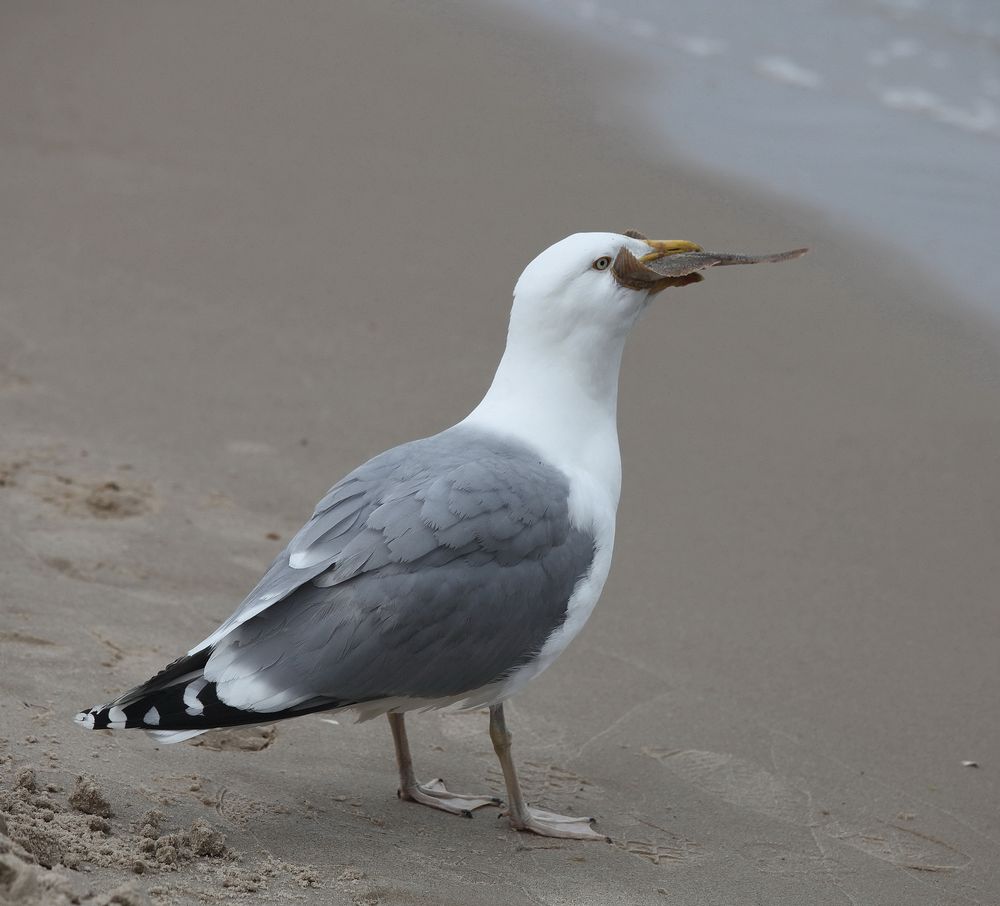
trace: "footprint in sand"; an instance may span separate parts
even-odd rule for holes
[[[834,809],[821,807],[817,802],[818,797],[787,780],[752,763],[728,754],[696,750],[666,750],[648,746],[641,749],[643,754],[658,761],[674,774],[730,804],[756,812],[797,827],[806,827],[835,841],[846,844],[874,858],[909,869],[932,872],[953,871],[970,863],[972,858],[957,847],[925,832],[905,826],[894,819],[881,820],[870,816],[845,817],[834,815]],[[812,857],[808,854],[784,852],[776,853],[764,846],[746,854],[765,871],[795,871],[803,860],[809,861]]]
[[[803,875],[813,877],[820,876],[825,870],[824,857],[818,853],[805,853],[780,844],[766,842],[746,844],[737,851],[760,872],[781,875]]]
[[[195,747],[200,747],[214,751],[229,751],[256,752],[265,750],[277,740],[278,728],[273,724],[264,726],[249,726],[210,731],[191,740],[188,744]]]
[[[659,761],[674,773],[727,802],[791,824],[804,825],[809,823],[810,802],[808,794],[781,778],[751,763],[729,755],[706,751],[692,750],[681,751],[642,747],[641,753]]]
[[[33,383],[29,378],[11,371],[0,369],[0,395],[8,395],[33,389]]]
[[[624,819],[625,827],[622,835],[624,839],[620,842],[616,841],[614,845],[643,860],[658,866],[683,863],[688,864],[702,860],[705,856],[699,844],[640,816],[632,815]]]
[[[1,462],[0,463],[0,489],[11,488],[17,486],[17,478],[18,474],[24,467],[28,465],[28,461],[24,459],[15,459]]]
[[[123,519],[142,515],[154,509],[155,497],[150,487],[144,484],[117,479],[109,480],[85,481],[62,474],[52,474],[31,489],[43,501],[57,507],[68,515],[101,519]]]
[[[87,522],[96,521],[114,524],[141,517],[156,510],[159,502],[150,484],[118,477],[80,476],[73,471],[80,463],[68,460],[63,449],[50,446],[21,451],[17,457],[0,462],[0,491],[10,503],[14,524],[20,523],[18,534],[21,543],[32,550],[47,567],[72,579],[114,586],[130,586],[149,578],[147,570],[117,558],[116,554],[125,542],[121,531],[104,531],[102,537],[107,556],[93,559],[94,537]]]
[[[24,493],[71,516],[113,520],[139,516],[157,509],[158,500],[150,484],[119,477],[86,477],[72,474],[74,463],[67,463],[65,456],[55,448],[40,448],[0,462],[0,489],[14,489],[16,497]]]
[[[50,640],[18,631],[0,631],[0,644],[21,644],[33,646],[50,646],[56,644]]]
[[[619,845],[627,852],[653,864],[658,866],[667,864],[688,863],[699,860],[700,852],[697,844],[679,838],[677,842],[645,839],[628,839]]]
[[[41,561],[52,570],[75,580],[117,587],[128,587],[148,579],[151,574],[146,570],[133,564],[119,562],[112,560],[73,560],[60,556],[49,556],[41,555]]]
[[[539,804],[567,802],[574,798],[592,802],[597,798],[598,790],[590,781],[572,771],[553,764],[526,761],[518,765],[518,775],[526,798]],[[497,789],[504,789],[503,777],[498,767],[491,767],[488,771],[488,779]]]

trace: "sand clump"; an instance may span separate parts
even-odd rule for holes
[[[184,875],[196,868],[198,888],[208,883],[235,893],[254,893],[267,889],[269,880],[280,879],[302,889],[321,886],[316,870],[267,857],[249,869],[239,864],[239,854],[230,849],[224,832],[201,817],[180,828],[163,810],[149,809],[136,821],[118,820],[107,795],[93,777],[79,776],[68,795],[56,784],[40,784],[37,769],[27,764],[11,769],[9,783],[0,790],[0,904],[55,906],[70,904],[134,906],[151,902],[133,882],[101,894],[85,889],[85,873],[100,869],[121,876],[135,875],[152,884],[148,891],[156,902],[174,902],[179,894],[195,889]],[[156,883],[156,875],[173,874],[170,882]]]
[[[171,866],[200,857],[230,859],[235,857],[226,845],[226,836],[202,819],[196,819],[188,830],[180,832],[164,832],[166,817],[160,810],[151,810],[141,818],[138,833],[140,839],[138,848],[142,856],[133,862],[133,872],[144,873],[148,864],[156,863],[161,866]]]
[[[125,519],[144,515],[157,509],[157,497],[150,483],[124,479],[119,476],[98,476],[81,471],[80,464],[66,455],[64,450],[51,446],[22,452],[26,455],[0,462],[0,489],[9,488],[19,490],[22,497],[34,498],[54,507],[64,515],[110,520]]]
[[[46,869],[59,865],[72,869],[88,869],[92,867],[125,867],[140,875],[152,870],[170,870],[180,864],[202,858],[232,861],[236,857],[227,846],[225,835],[203,819],[195,819],[188,829],[168,830],[166,816],[158,810],[148,811],[131,830],[111,822],[114,813],[107,798],[92,778],[80,777],[64,804],[51,790],[40,791],[33,768],[23,767],[16,772],[12,790],[0,792],[0,809],[6,816],[9,837]]]
[[[59,508],[68,515],[93,517],[99,519],[121,519],[142,515],[152,508],[153,492],[148,485],[116,479],[112,480],[90,480],[60,473],[45,475],[47,481],[37,488],[38,495],[44,501]]]
[[[98,518],[123,518],[142,514],[149,509],[148,499],[150,490],[141,486],[132,487],[115,480],[98,483],[90,488],[83,498],[83,504],[89,514]]]
[[[107,893],[96,893],[92,890],[80,891],[72,878],[60,871],[47,868],[38,864],[33,855],[0,831],[0,903],[21,906],[72,906],[79,903],[88,906],[148,906],[149,898],[132,884],[121,884]]]
[[[237,857],[226,845],[225,834],[202,819],[197,819],[185,830],[168,830],[166,816],[157,810],[147,812],[134,828],[113,823],[114,813],[108,799],[92,777],[78,777],[74,789],[63,799],[56,784],[41,788],[34,767],[23,766],[14,771],[10,788],[0,790],[0,903],[35,904],[133,904],[148,903],[148,899],[129,884],[104,894],[78,890],[71,873],[91,871],[96,868],[124,869],[137,875],[174,870],[188,861],[205,860],[227,866]]]
[[[76,810],[82,813],[101,817],[106,819],[112,817],[113,813],[110,804],[92,779],[80,776],[77,780],[77,785],[68,798],[69,804]]]

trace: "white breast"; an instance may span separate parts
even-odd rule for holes
[[[519,668],[498,687],[492,703],[501,701],[513,695],[550,666],[580,632],[592,613],[600,597],[610,569],[614,543],[617,494],[612,495],[606,483],[597,482],[589,473],[570,474],[570,517],[575,527],[594,535],[595,552],[590,571],[578,583],[568,603],[566,617],[562,625],[551,634],[535,659]]]

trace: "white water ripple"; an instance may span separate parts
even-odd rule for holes
[[[810,89],[815,89],[821,87],[823,81],[820,75],[804,67],[785,57],[779,56],[767,56],[756,59],[755,68],[758,73],[774,81],[793,86]]]

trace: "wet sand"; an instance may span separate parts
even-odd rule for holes
[[[595,100],[610,80],[645,78],[626,61],[581,52],[487,10],[408,4],[218,4],[7,5],[0,17],[0,700],[1,862],[0,901],[58,903],[62,883],[100,903],[123,884],[118,902],[545,903],[988,904],[1000,898],[997,695],[999,364],[980,328],[942,314],[949,290],[880,250],[830,231],[816,213],[791,208],[663,158],[644,131]],[[531,801],[597,819],[613,846],[519,836],[488,812],[469,821],[399,802],[387,726],[318,716],[157,749],[141,734],[80,733],[71,714],[145,679],[226,617],[332,481],[385,446],[437,431],[463,416],[485,390],[502,347],[512,281],[537,251],[571,231],[630,228],[753,253],[810,244],[814,252],[794,264],[711,273],[704,284],[664,295],[633,337],[624,369],[620,421],[625,476],[615,565],[600,608],[570,651],[510,707],[515,749]],[[502,788],[481,713],[440,713],[410,721],[418,772],[468,791]]]

